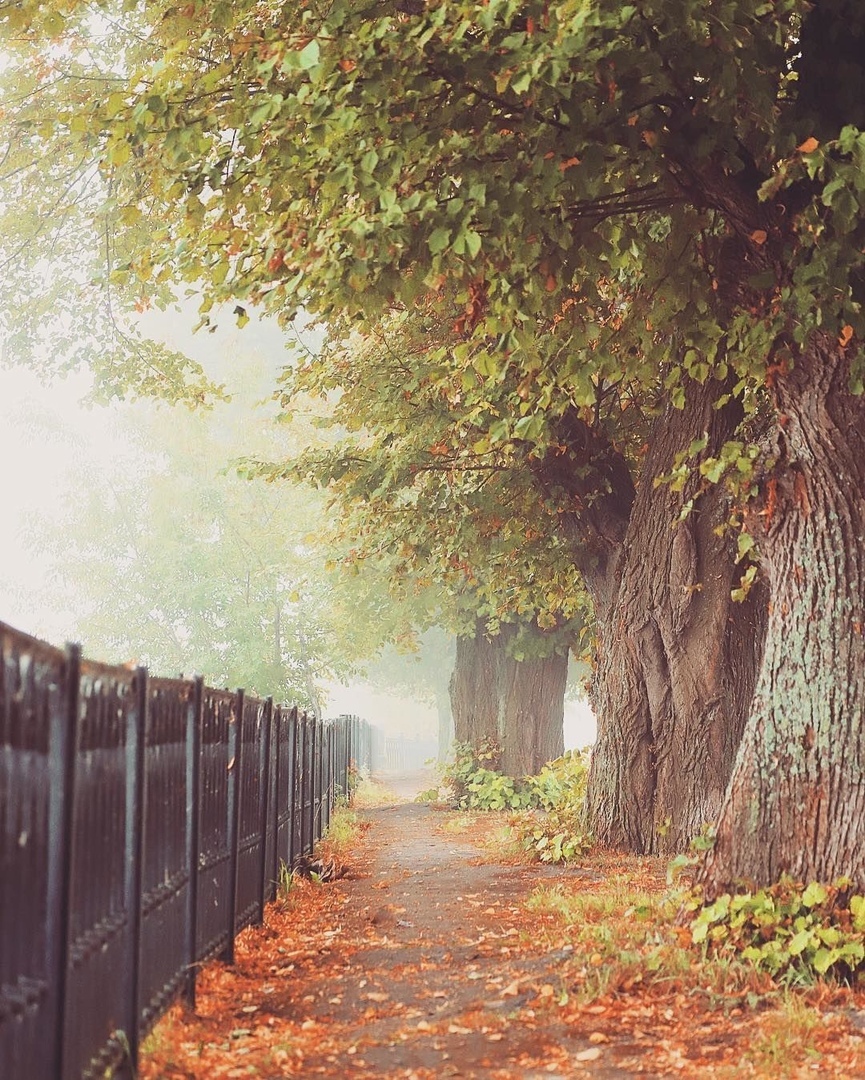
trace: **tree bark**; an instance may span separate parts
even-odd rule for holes
[[[498,742],[498,650],[494,639],[487,636],[483,621],[478,619],[474,634],[458,636],[453,672],[450,683],[451,709],[454,721],[454,737],[457,742],[477,746],[486,739]]]
[[[699,492],[697,479],[678,492],[667,484],[655,487],[655,478],[672,470],[676,454],[686,450],[694,439],[709,436],[705,455],[715,455],[735,431],[739,417],[731,408],[716,410],[717,384],[689,382],[685,409],[668,409],[657,423],[644,461],[622,541],[603,581],[584,575],[595,605],[598,638],[597,665],[593,680],[593,703],[598,719],[598,739],[593,752],[586,806],[588,824],[597,840],[605,845],[642,853],[670,853],[682,850],[706,823],[716,822],[738,748],[759,667],[766,622],[765,591],[756,585],[745,604],[733,604],[730,595],[740,575],[732,538],[723,532],[729,513],[728,496],[718,484]],[[689,499],[695,500],[692,512],[680,522],[681,511]]]
[[[545,763],[558,757],[564,752],[563,729],[565,688],[567,679],[568,656],[555,653],[543,658],[518,660],[504,656],[500,680],[500,696],[502,760],[502,772],[512,776],[532,775],[538,773]]]
[[[557,653],[541,658],[515,659],[511,652],[515,627],[504,626],[496,636],[487,635],[483,621],[479,619],[474,634],[458,638],[455,664],[450,686],[455,739],[476,746],[488,738],[501,748],[500,768],[509,775],[518,776],[536,773],[545,762],[563,753],[564,698],[568,657]],[[541,631],[534,631],[540,640],[544,637]]]
[[[776,881],[783,873],[803,882],[849,876],[858,891],[865,887],[865,582],[865,400],[848,392],[849,366],[843,350],[825,335],[800,357],[791,373],[776,380],[776,402],[779,414],[778,464],[763,487],[761,507],[752,524],[759,539],[771,600],[765,652],[753,703],[718,826],[716,843],[701,872],[709,897],[743,882],[756,887]]]

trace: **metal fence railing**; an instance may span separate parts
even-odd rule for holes
[[[139,1041],[180,994],[194,1002],[196,969],[209,958],[232,960],[236,932],[262,919],[266,902],[275,896],[280,870],[310,851],[327,826],[336,794],[347,791],[352,764],[369,767],[369,725],[352,716],[324,722],[306,713],[248,695],[205,687],[201,680],[151,678],[145,668],[112,667],[82,659],[76,645],[59,650],[0,624],[0,1079],[5,1080],[72,1080],[134,1075]]]

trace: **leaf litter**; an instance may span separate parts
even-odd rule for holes
[[[865,1076],[865,992],[825,983],[799,989],[784,988],[733,957],[709,960],[676,923],[666,895],[665,866],[660,860],[595,852],[575,866],[537,866],[502,842],[504,817],[496,814],[440,814],[413,803],[394,808],[365,810],[365,831],[353,848],[344,877],[325,885],[303,880],[267,910],[265,923],[238,936],[235,967],[213,963],[199,977],[196,1014],[176,1005],[145,1042],[139,1073],[140,1080],[208,1080],[221,1077],[288,1077],[516,1080],[556,1077],[659,1077],[776,1078]]]

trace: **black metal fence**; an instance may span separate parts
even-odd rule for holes
[[[370,726],[352,716],[325,723],[301,711],[247,695],[205,687],[200,680],[150,678],[145,668],[131,670],[82,660],[78,648],[57,649],[0,624],[0,1079],[5,1080],[66,1080],[133,1074],[140,1040],[178,995],[194,1001],[196,969],[209,958],[232,960],[236,932],[262,920],[265,902],[274,897],[281,870],[309,852],[328,824],[335,795],[347,791],[351,764],[369,767]]]

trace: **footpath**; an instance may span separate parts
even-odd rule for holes
[[[605,988],[603,955],[584,953],[548,902],[562,890],[595,889],[606,875],[603,863],[568,869],[522,864],[473,843],[472,818],[404,802],[364,811],[365,831],[345,876],[329,884],[302,882],[269,909],[265,925],[240,936],[235,968],[213,964],[202,974],[196,1016],[176,1008],[147,1041],[139,1075],[142,1080],[203,1080],[215,1077],[292,1077],[505,1080],[629,1077],[865,1076],[865,1002],[848,998],[814,1014],[826,1030],[803,1024],[803,1044],[791,1051],[789,1033],[778,1035],[778,1054],[771,1052],[774,1028],[744,1001],[682,992],[674,979],[641,989],[639,972],[623,982],[620,968]],[[662,866],[649,860],[635,860],[629,870],[649,892],[663,889]],[[547,894],[547,905],[525,906],[539,886]],[[590,995],[580,991],[589,980],[595,989]]]

